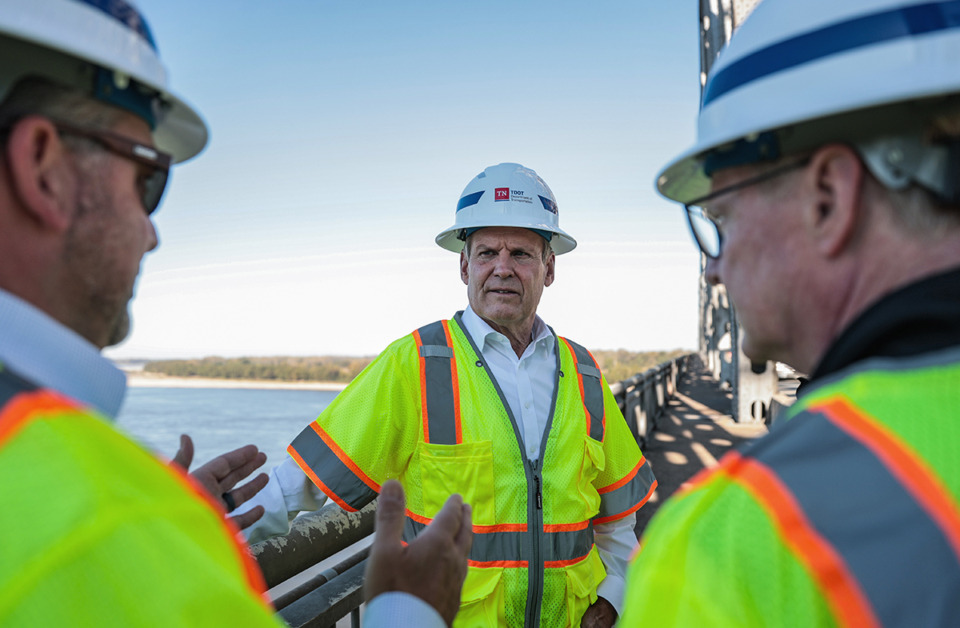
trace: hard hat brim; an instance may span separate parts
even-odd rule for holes
[[[570,252],[577,246],[577,242],[568,234],[558,228],[546,224],[538,225],[522,224],[518,221],[513,224],[502,224],[492,225],[485,222],[477,221],[477,224],[461,224],[452,226],[436,236],[435,240],[438,245],[445,249],[459,254],[466,243],[457,236],[463,229],[495,227],[511,227],[529,229],[537,229],[549,232],[553,234],[550,244],[551,248],[555,254],[560,255]],[[502,223],[509,223],[507,219]]]

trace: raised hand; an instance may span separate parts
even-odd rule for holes
[[[461,590],[467,573],[467,559],[472,543],[471,507],[457,494],[451,496],[429,526],[415,539],[405,547],[401,541],[405,515],[405,497],[400,483],[391,479],[382,485],[376,516],[376,532],[366,570],[365,583],[365,597],[368,602],[381,593],[401,591],[417,596],[438,611],[448,625],[452,624],[460,605]]]
[[[234,489],[237,484],[266,462],[266,455],[253,445],[247,445],[220,455],[189,473],[216,501],[220,502],[228,513],[251,498],[267,485],[268,475],[263,472],[245,484]],[[188,471],[194,455],[194,447],[190,436],[181,434],[180,447],[172,462]],[[263,507],[259,506],[246,512],[230,518],[239,529],[246,528],[258,520],[264,513]]]

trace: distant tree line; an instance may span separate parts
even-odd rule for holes
[[[629,378],[650,368],[692,352],[688,350],[680,350],[649,352],[633,352],[622,349],[618,350],[591,350],[592,354],[597,361],[609,384]]]
[[[198,377],[301,382],[323,382],[348,383],[372,361],[374,357],[349,357],[326,356],[322,357],[258,357],[236,358],[209,357],[201,359],[151,361],[144,365],[144,371],[180,377]]]
[[[172,376],[305,382],[321,382],[348,383],[372,361],[374,357],[352,357],[324,356],[320,357],[256,357],[234,358],[210,357],[201,359],[152,361],[145,364],[144,371]],[[592,352],[610,384],[625,379],[659,364],[690,352],[682,350],[651,352],[634,352],[623,350],[597,350]]]

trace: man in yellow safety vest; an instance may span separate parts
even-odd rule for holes
[[[661,193],[684,204],[692,232],[706,258],[707,279],[725,285],[743,326],[743,351],[754,361],[779,360],[811,375],[785,421],[773,425],[769,435],[727,457],[666,503],[648,527],[629,579],[624,626],[951,626],[960,618],[960,184],[960,1],[852,0],[845,2],[764,0],[740,27],[712,69],[704,87],[697,145],[665,168],[657,183]]]
[[[428,324],[388,346],[287,449],[292,459],[274,469],[270,485],[251,503],[264,503],[268,514],[252,529],[253,539],[288,531],[288,514],[317,506],[327,496],[347,510],[359,509],[375,498],[388,478],[398,478],[407,493],[405,537],[412,540],[428,525],[451,493],[459,493],[472,509],[473,545],[456,626],[611,626],[622,603],[623,569],[635,543],[635,513],[654,491],[655,481],[592,355],[577,343],[556,335],[536,313],[542,291],[554,281],[556,256],[572,250],[577,243],[558,226],[558,207],[551,189],[532,169],[506,162],[486,169],[466,186],[457,204],[455,224],[435,238],[441,247],[460,254],[460,275],[467,288],[469,306],[451,319]],[[367,610],[367,618],[380,617],[380,609],[396,596],[380,596]],[[409,625],[422,625],[426,619],[409,620]]]

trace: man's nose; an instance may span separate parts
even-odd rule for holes
[[[159,244],[158,233],[155,225],[152,220],[148,218],[147,220],[149,232],[148,237],[148,241],[147,252],[152,251],[157,248]]]
[[[494,272],[498,276],[509,276],[515,273],[513,267],[514,259],[509,251],[502,251],[498,254]]]

